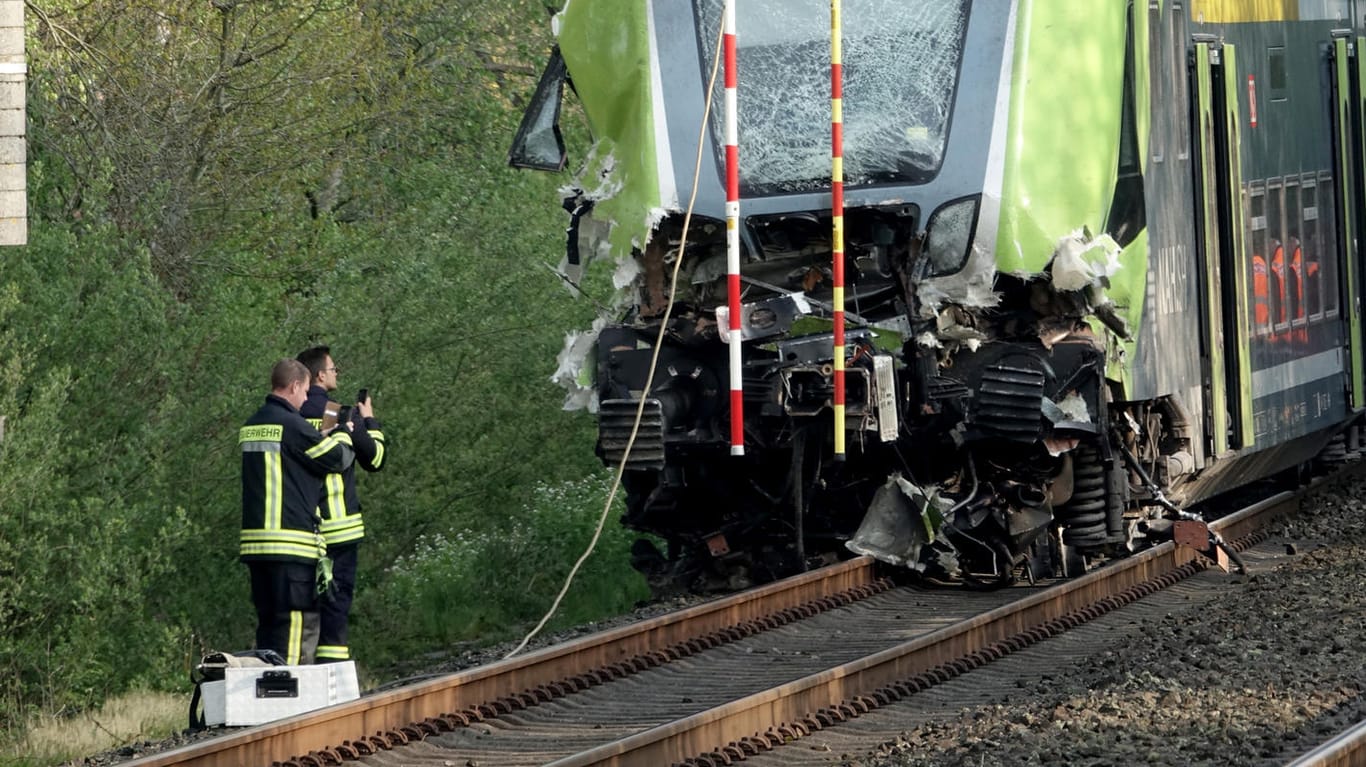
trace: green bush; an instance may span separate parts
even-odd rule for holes
[[[501,6],[417,2],[378,9],[349,2],[324,7],[263,70],[258,61],[213,78],[220,46],[204,44],[225,32],[271,36],[289,9],[226,3],[173,14],[99,1],[54,4],[29,26],[29,242],[0,261],[0,730],[35,710],[73,712],[128,689],[185,690],[188,668],[202,650],[247,648],[255,629],[245,570],[236,560],[240,502],[237,428],[265,396],[269,365],[314,343],[329,343],[344,369],[342,398],[367,385],[393,449],[385,472],[360,478],[369,536],[362,551],[353,633],[358,656],[375,663],[420,654],[454,642],[510,636],[539,619],[590,536],[605,496],[605,479],[565,480],[595,471],[592,418],[559,410],[563,394],[549,380],[565,331],[585,328],[595,316],[592,302],[573,299],[549,268],[563,256],[565,217],[554,201],[564,177],[511,171],[502,159],[551,42],[541,0],[518,0]],[[558,625],[624,610],[647,592],[627,564],[629,540],[612,511],[602,542],[559,613]],[[584,141],[583,128],[566,123],[570,143]],[[232,93],[269,96],[269,102],[235,101]],[[246,15],[253,23],[223,24],[222,14]],[[287,91],[260,81],[278,74]]]
[[[478,639],[508,638],[534,625],[549,608],[574,563],[586,550],[603,510],[612,478],[601,472],[576,480],[535,484],[531,500],[519,513],[485,529],[422,536],[411,552],[395,561],[378,588],[358,595],[353,641],[363,662],[381,667],[426,649],[443,648]],[[650,594],[644,580],[626,565],[633,535],[618,523],[622,498],[618,493],[593,553],[581,568],[548,628],[576,624],[622,613]]]

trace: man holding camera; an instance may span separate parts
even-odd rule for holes
[[[367,390],[360,390],[354,407],[339,406],[330,398],[336,390],[339,372],[327,346],[314,346],[299,353],[296,359],[310,371],[311,384],[299,413],[312,422],[323,425],[331,421],[330,408],[343,428],[349,423],[355,463],[340,472],[328,475],[324,482],[318,506],[328,556],[332,561],[332,587],[328,596],[322,599],[320,636],[316,657],[319,663],[349,660],[348,631],[349,613],[354,594],[358,545],[364,535],[361,507],[355,481],[355,464],[370,472],[381,471],[386,451],[384,436],[379,423],[374,416]]]
[[[342,429],[323,435],[299,414],[310,380],[308,370],[296,360],[285,358],[272,367],[270,392],[261,408],[238,430],[242,464],[242,509],[239,559],[249,567],[252,599],[257,613],[256,647],[277,651],[289,664],[312,663],[319,636],[320,620],[316,586],[319,564],[325,545],[317,524],[316,499],[326,477],[350,470],[353,457],[349,433]]]

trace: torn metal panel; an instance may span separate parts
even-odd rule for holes
[[[1069,392],[1067,396],[1055,403],[1059,411],[1064,418],[1056,423],[1089,424],[1093,423],[1086,401],[1076,391]]]
[[[964,267],[955,274],[922,280],[917,287],[917,295],[920,305],[920,316],[927,319],[934,317],[946,304],[955,304],[963,307],[983,309],[999,306],[1002,296],[995,290],[996,260],[992,253],[974,242]]]
[[[1077,291],[1092,285],[1108,285],[1108,278],[1119,270],[1119,247],[1107,233],[1094,238],[1084,226],[1062,237],[1054,250],[1054,256],[1048,269],[1054,289],[1061,291]]]
[[[549,380],[567,390],[563,410],[586,410],[597,413],[598,399],[595,383],[596,346],[599,334],[607,322],[604,318],[594,322],[591,330],[566,333],[564,345],[557,357],[557,368]]]
[[[859,554],[867,555],[896,566],[904,566],[922,572],[926,567],[920,556],[921,548],[937,540],[945,519],[945,513],[954,506],[951,500],[941,497],[936,487],[922,488],[907,480],[899,473],[894,473],[876,493],[867,513],[858,529],[845,545],[849,550]]]
[[[653,59],[650,4],[633,0],[595,0],[591,2],[568,2],[556,17],[553,27],[576,91],[598,139],[575,184],[596,204],[591,217],[611,224],[607,238],[612,252],[620,256],[649,240],[651,212],[663,205],[659,167],[659,139],[656,130],[658,63]]]
[[[802,292],[773,297],[741,305],[741,338],[747,341],[787,334],[798,319],[811,313],[811,306]],[[717,323],[723,343],[730,343],[729,318],[729,307],[721,306],[716,308]]]

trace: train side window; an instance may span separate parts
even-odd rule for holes
[[[1106,230],[1121,248],[1128,246],[1146,226],[1146,216],[1141,150],[1138,143],[1138,131],[1136,121],[1135,66],[1135,43],[1134,26],[1131,15],[1127,27],[1124,72],[1121,97],[1121,131],[1116,183],[1106,224]]]
[[[1288,318],[1292,325],[1303,325],[1306,321],[1305,297],[1306,285],[1301,244],[1301,214],[1300,187],[1296,178],[1287,178],[1283,187],[1285,216],[1284,221],[1285,231],[1284,241],[1287,282],[1287,308]]]
[[[1270,101],[1285,101],[1287,97],[1287,79],[1285,49],[1282,45],[1268,48],[1268,88]]]
[[[1253,310],[1252,314],[1255,336],[1264,336],[1270,334],[1271,324],[1269,278],[1267,258],[1265,200],[1265,189],[1258,181],[1248,184],[1247,223],[1248,233],[1245,240],[1247,249],[1251,252],[1250,265],[1252,273],[1251,281],[1253,298]]]
[[[1266,227],[1268,261],[1270,281],[1271,317],[1274,330],[1278,333],[1289,328],[1290,315],[1288,270],[1283,215],[1282,183],[1278,180],[1268,183],[1266,198]]]
[[[1163,105],[1170,104],[1168,82],[1170,69],[1176,66],[1172,58],[1172,44],[1161,39],[1163,28],[1160,3],[1156,0],[1149,0],[1148,18],[1149,76],[1151,114],[1155,116],[1162,115]],[[1160,164],[1164,159],[1163,149],[1167,137],[1155,119],[1150,130],[1149,145],[1152,159]]]
[[[1307,314],[1310,320],[1322,319],[1324,309],[1322,297],[1323,291],[1321,262],[1323,258],[1319,233],[1318,206],[1317,202],[1318,182],[1312,174],[1306,174],[1301,185],[1301,202],[1302,228],[1301,245],[1306,283],[1305,297]]]
[[[1324,314],[1328,317],[1338,316],[1340,288],[1338,277],[1338,252],[1336,222],[1336,203],[1333,173],[1329,171],[1324,171],[1319,174],[1317,189],[1317,214],[1319,239],[1322,255],[1320,260],[1325,288],[1323,292]]]
[[[1173,78],[1174,86],[1174,98],[1172,103],[1179,105],[1184,110],[1189,103],[1187,89],[1185,45],[1186,40],[1184,3],[1174,0],[1171,4],[1168,12],[1169,30],[1169,37],[1174,48],[1178,48],[1181,52],[1173,58],[1182,64],[1178,69],[1177,76]],[[1179,142],[1175,153],[1178,160],[1186,160],[1190,156],[1190,119],[1178,119],[1179,129]]]

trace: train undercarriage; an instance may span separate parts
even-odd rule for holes
[[[624,322],[602,328],[597,337],[598,454],[608,466],[624,465],[625,525],[642,533],[631,559],[658,592],[731,590],[780,577],[855,553],[869,554],[930,581],[990,589],[1026,579],[1071,575],[1171,536],[1172,520],[1187,515],[1163,493],[1196,469],[1190,415],[1178,398],[1126,403],[1106,375],[1107,345],[1126,330],[1106,308],[1099,268],[1072,292],[1056,289],[1069,278],[1052,272],[1031,279],[994,275],[995,305],[973,308],[925,300],[923,244],[895,233],[896,214],[865,213],[847,270],[861,279],[854,285],[858,319],[846,333],[847,456],[833,454],[833,348],[819,270],[793,266],[770,246],[771,276],[746,279],[744,384],[746,453],[737,457],[728,452],[727,353],[715,320],[716,287],[705,278],[705,260],[690,273],[681,297],[666,313],[664,276],[673,254],[665,248],[643,255],[643,297]],[[1078,233],[1058,251],[1104,250],[1104,240]],[[642,398],[653,361],[654,380]]]

